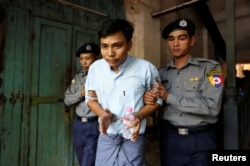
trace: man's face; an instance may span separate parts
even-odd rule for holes
[[[80,63],[82,67],[85,71],[89,71],[88,70],[90,66],[97,58],[93,53],[81,53],[79,57]]]
[[[127,41],[122,32],[118,32],[108,36],[100,38],[100,41],[101,53],[103,57],[114,71],[117,72],[119,72],[119,66],[126,60],[128,52],[129,52],[132,46],[132,42],[127,42]]]
[[[187,31],[185,30],[176,30],[172,32],[168,35],[167,41],[170,51],[174,57],[175,58],[180,58],[185,56],[189,56],[190,54],[191,47],[194,45],[195,41],[194,35],[193,37],[190,37]]]

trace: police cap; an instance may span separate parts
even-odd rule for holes
[[[86,53],[92,53],[96,55],[97,56],[100,54],[100,50],[99,45],[98,45],[94,43],[86,43],[84,44],[77,50],[76,55],[78,57],[81,55],[79,54]]]
[[[189,35],[189,36],[193,36],[195,34],[195,30],[196,28],[194,24],[191,20],[187,19],[183,19],[183,18],[170,23],[163,29],[162,33],[162,37],[165,39],[167,39],[170,32],[171,33],[172,31],[179,30],[187,30]]]

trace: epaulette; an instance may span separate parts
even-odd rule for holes
[[[166,66],[165,64],[164,66],[162,66],[159,68],[157,69],[159,70],[167,67]]]
[[[170,65],[168,62],[166,65],[162,66],[159,68],[157,69],[159,70],[168,68]]]
[[[214,60],[203,58],[195,58],[197,61],[202,62],[209,62],[215,65],[219,65],[220,63]]]

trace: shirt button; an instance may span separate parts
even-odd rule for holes
[[[181,117],[182,117],[182,114],[178,115]]]

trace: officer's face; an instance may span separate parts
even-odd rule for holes
[[[185,57],[190,55],[190,51],[192,46],[194,45],[195,41],[194,35],[193,37],[190,37],[187,31],[185,30],[176,30],[172,32],[168,35],[167,41],[170,51],[175,58]]]
[[[97,59],[95,55],[91,53],[82,53],[82,55],[81,53],[79,57],[80,63],[82,67],[85,71],[88,71],[89,68],[92,63]]]
[[[117,72],[119,72],[119,66],[126,60],[128,52],[129,52],[132,46],[132,41],[128,42],[124,36],[122,32],[118,32],[108,36],[100,38],[101,53],[103,57],[114,71]]]

